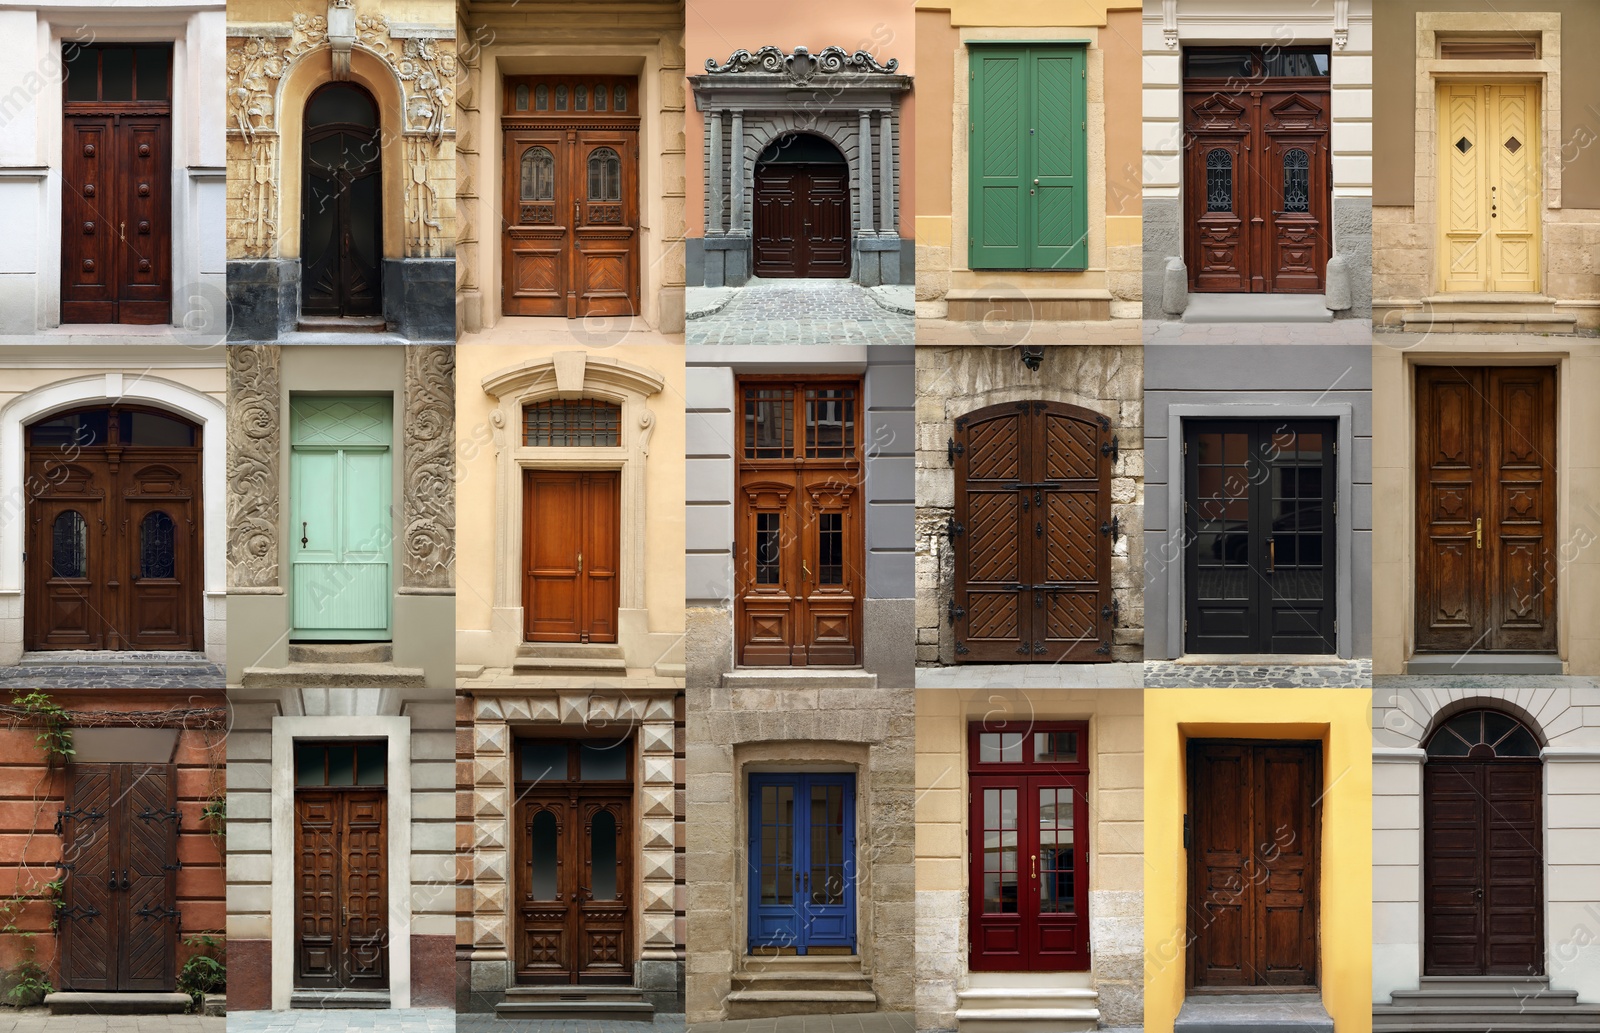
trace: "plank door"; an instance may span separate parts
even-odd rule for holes
[[[855,952],[855,780],[852,774],[772,774],[751,774],[749,786],[749,914],[748,947],[750,954],[805,954],[820,949],[828,953]]]
[[[386,794],[381,790],[297,789],[295,795],[297,876],[295,988],[311,989],[387,989],[388,929]]]
[[[1553,367],[1424,367],[1417,369],[1417,554],[1416,647],[1419,652],[1473,650],[1553,653],[1556,647],[1555,598],[1555,449],[1556,381]]]
[[[525,637],[531,642],[616,642],[617,632],[620,476],[616,471],[528,472],[524,475],[524,591]]]
[[[1444,291],[1479,291],[1536,292],[1539,288],[1539,228],[1542,206],[1542,173],[1538,147],[1539,89],[1532,83],[1475,84],[1445,83],[1439,86],[1440,276]]]
[[[116,815],[119,774],[114,764],[73,764],[68,767],[65,807],[59,819],[64,861],[73,866],[64,871],[62,905],[58,918],[61,946],[61,980],[62,990],[112,992],[119,988],[120,970],[118,959],[122,929],[119,890],[119,823]]]
[[[849,277],[851,257],[850,240],[851,200],[848,167],[842,164],[777,163],[757,164],[754,194],[754,273],[759,276],[776,278]]]
[[[302,265],[302,313],[338,317],[382,314],[382,149],[378,106],[367,90],[355,82],[331,82],[319,87],[306,102],[303,127],[301,247]]]

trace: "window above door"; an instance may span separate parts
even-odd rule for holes
[[[975,773],[993,774],[1040,771],[1067,773],[1080,773],[1089,771],[1088,750],[1088,723],[1081,721],[1044,722],[1033,720],[1015,720],[1007,722],[986,721],[969,725],[969,767]]]
[[[519,784],[596,783],[630,783],[633,751],[631,738],[605,738],[588,740],[518,739],[516,779]]]

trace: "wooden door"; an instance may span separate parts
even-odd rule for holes
[[[864,530],[861,522],[860,381],[798,381],[745,377],[739,385],[743,417],[735,539],[735,616],[737,659],[744,666],[852,666],[860,664],[861,602],[864,595]]]
[[[749,776],[748,950],[753,954],[855,953],[855,876],[859,866],[855,857],[855,775],[844,773],[764,773]]]
[[[1542,171],[1539,156],[1539,88],[1529,83],[1466,84],[1441,83],[1438,96],[1439,140],[1440,283],[1445,291],[1500,291],[1533,292],[1539,289],[1539,230],[1542,208]]]
[[[1324,48],[1187,48],[1183,57],[1185,255],[1191,290],[1242,293],[1322,293],[1332,248],[1329,56]]]
[[[1196,991],[1229,992],[1242,988],[1269,987],[1280,990],[1316,987],[1318,978],[1318,848],[1320,833],[1315,807],[1322,789],[1320,742],[1295,742],[1191,740],[1189,744],[1188,887],[1189,986]]]
[[[502,123],[504,169],[503,310],[506,315],[577,317],[637,314],[640,293],[639,132],[637,80],[623,77],[518,76],[505,78]]]
[[[1416,650],[1421,651],[1467,651],[1553,652],[1556,648],[1555,475],[1556,376],[1554,367],[1419,367],[1417,369],[1417,549]]]
[[[85,45],[67,43],[63,52],[68,74],[63,85],[62,163],[61,318],[63,323],[165,324],[171,319],[171,44]]]
[[[1110,562],[1114,536],[1120,531],[1111,515],[1110,480],[1117,447],[1108,418],[1081,407],[1053,402],[1025,401],[988,406],[957,418],[949,450],[956,476],[955,516],[946,530],[955,556],[955,591],[946,613],[955,630],[957,662],[1109,662],[1117,612],[1111,589]]]
[[[841,159],[837,164],[787,161],[757,162],[754,195],[754,271],[757,276],[777,278],[823,277],[849,277],[851,256],[850,239],[851,204],[849,170]]]
[[[1424,974],[1428,976],[1540,976],[1544,971],[1542,779],[1539,742],[1518,720],[1497,711],[1477,710],[1452,716],[1429,737],[1423,781],[1424,827]]]
[[[617,636],[620,476],[616,471],[526,472],[524,476],[524,591],[525,637],[530,642],[616,642]]]
[[[68,767],[66,806],[58,820],[65,862],[62,903],[58,916],[61,939],[61,975],[63,990],[146,993],[172,990],[175,984],[175,956],[180,915],[176,905],[177,835],[180,818],[176,808],[174,769],[168,765],[124,764],[73,764]]]
[[[295,797],[297,874],[296,955],[295,987],[311,989],[383,989],[387,987],[388,927],[386,795],[383,790],[297,789]]]
[[[1330,421],[1192,421],[1184,424],[1185,498],[1185,651],[1200,654],[1331,654],[1337,652],[1336,603],[1336,424]]]
[[[303,180],[301,205],[302,314],[327,316],[369,316],[382,314],[382,182],[380,121],[377,104],[365,88],[354,82],[329,82],[318,88],[305,103],[302,145]]]

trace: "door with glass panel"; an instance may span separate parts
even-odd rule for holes
[[[595,315],[633,315],[639,311],[638,86],[636,78],[611,76],[515,76],[504,79],[501,123],[504,155],[502,311],[508,315],[580,317]]]
[[[1025,726],[991,722],[969,727],[969,900],[970,968],[976,971],[1086,971],[1089,967],[1087,797],[1089,772],[1086,722],[1031,722]]]
[[[748,869],[750,874],[748,946],[751,954],[806,955],[820,953],[849,954],[855,952],[855,775],[846,773],[762,773],[750,775]]]
[[[628,984],[633,981],[633,878],[631,739],[560,740],[528,739],[517,743],[514,937],[515,979],[522,984]]]
[[[859,380],[796,381],[746,377],[739,382],[741,413],[735,553],[735,612],[737,660],[743,666],[854,666],[860,664],[861,602],[864,593]]]

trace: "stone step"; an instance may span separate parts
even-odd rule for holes
[[[1452,310],[1428,312],[1409,312],[1402,315],[1402,329],[1408,332],[1435,333],[1503,333],[1576,334],[1577,321],[1575,316],[1558,313]]]
[[[723,673],[720,684],[725,688],[768,688],[791,689],[816,688],[852,688],[871,690],[877,687],[877,676],[858,669],[824,668],[747,668]]]
[[[56,992],[45,995],[44,1004],[53,1015],[111,1014],[128,1015],[151,1014],[180,1014],[185,1012],[192,1002],[186,993],[117,993],[95,992]]]
[[[386,664],[292,664],[279,668],[246,668],[241,679],[241,689],[339,688],[425,688],[424,670],[418,668],[404,668]]]
[[[818,970],[814,971],[778,971],[736,972],[732,978],[732,987],[736,990],[746,989],[756,991],[799,990],[872,991],[871,980],[859,971],[847,972]]]
[[[873,1012],[877,1010],[877,996],[871,991],[803,990],[736,990],[729,993],[725,999],[727,1017],[731,1020],[803,1015],[844,1014]]]
[[[1600,1031],[1600,1005],[1542,1005],[1509,1001],[1494,1006],[1482,1001],[1459,1000],[1454,1004],[1392,1006],[1374,1005],[1372,1029],[1377,1033],[1456,1033],[1466,1030],[1545,1031],[1550,1030],[1583,1031]]]
[[[509,1019],[544,1020],[652,1021],[655,1008],[645,999],[640,988],[629,986],[560,986],[515,986],[507,989],[505,998],[496,1006],[496,1017]]]
[[[594,677],[627,677],[627,667],[621,646],[613,643],[524,643],[519,647],[512,666],[513,673],[538,676],[571,675]]]
[[[185,651],[123,650],[51,650],[25,652],[20,661],[21,666],[69,666],[73,665],[126,667],[131,665],[153,666],[203,667],[210,663],[203,652]]]
[[[393,664],[393,642],[325,643],[301,642],[289,644],[288,650],[290,663],[346,663]]]
[[[1577,991],[1552,989],[1549,985],[1548,977],[1528,978],[1492,977],[1422,977],[1419,988],[1392,991],[1391,998],[1397,1004],[1404,1002],[1435,1002],[1460,1000],[1493,1002],[1497,1000],[1522,1001],[1544,1004],[1577,1004]]]
[[[983,986],[958,991],[958,1007],[956,1013],[959,1033],[1076,1033],[1098,1029],[1099,1022],[1098,992],[1089,987]]]
[[[946,293],[947,319],[954,321],[977,321],[1001,319],[1011,321],[1093,321],[1110,319],[1112,296],[1107,289],[1079,289],[953,288]]]
[[[1317,993],[1300,994],[1239,994],[1193,995],[1185,999],[1173,1028],[1174,1033],[1334,1033],[1334,1024]]]
[[[1326,306],[1326,296],[1318,294],[1263,294],[1191,292],[1181,320],[1186,324],[1235,323],[1310,323],[1332,322],[1333,314]]]
[[[743,974],[762,973],[825,972],[844,974],[861,973],[860,957],[852,954],[817,954],[799,955],[789,954],[785,955],[747,955],[740,960],[739,972]]]
[[[1447,294],[1437,294],[1424,297],[1420,303],[1425,311],[1438,313],[1491,311],[1495,312],[1549,314],[1557,312],[1556,299],[1548,295],[1519,292],[1452,292]]]
[[[1413,675],[1563,675],[1564,663],[1556,654],[1525,654],[1474,652],[1465,654],[1416,654],[1406,663],[1406,674]]]
[[[381,316],[365,317],[329,317],[301,316],[298,321],[297,330],[302,333],[382,333],[387,329],[385,320]]]
[[[613,643],[525,643],[518,647],[516,655],[520,657],[536,657],[558,659],[609,659],[622,660],[624,655],[621,645]]]
[[[348,1009],[388,1009],[390,1005],[390,995],[388,990],[347,990],[297,989],[291,993],[291,1009],[343,1010]]]

